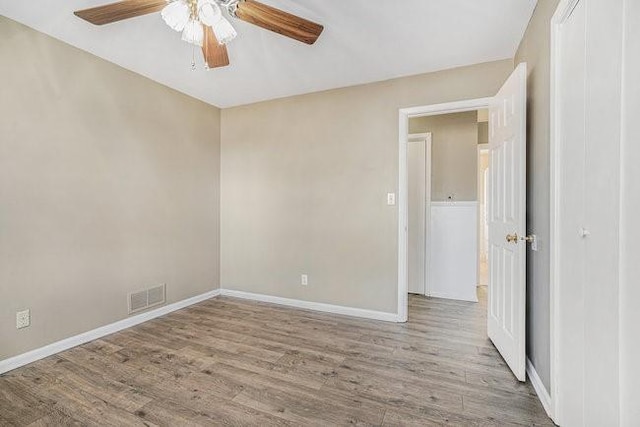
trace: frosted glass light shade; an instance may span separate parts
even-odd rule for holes
[[[213,29],[217,39],[220,44],[225,44],[234,39],[237,35],[237,33],[226,18],[224,17],[218,4],[213,0],[198,0],[197,6],[198,8],[198,17],[202,24],[209,26]]]
[[[198,0],[197,6],[199,19],[203,24],[208,26],[212,26],[218,21],[222,18],[222,13],[220,7],[212,0]]]
[[[176,31],[183,31],[190,17],[190,11],[186,2],[182,0],[177,0],[171,2],[161,10],[161,16],[167,25]]]
[[[182,35],[182,40],[195,45],[202,46],[204,38],[204,30],[202,24],[196,20],[190,19],[184,28]]]
[[[222,18],[211,26],[217,39],[220,44],[226,44],[232,40],[237,36],[237,32],[226,18],[220,17]]]

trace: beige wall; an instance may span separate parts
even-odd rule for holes
[[[398,108],[491,96],[495,94],[513,68],[511,59],[372,84],[294,97],[223,110],[221,188],[221,283],[222,287],[258,293],[395,313],[397,309],[397,206],[386,206],[386,193],[398,191]],[[309,286],[300,286],[300,273],[309,274]]]
[[[409,133],[422,133],[431,132],[432,136],[431,189],[431,200],[436,201],[473,201],[477,200],[477,154],[478,134],[477,111],[422,117],[409,119]]]
[[[127,317],[127,292],[166,282],[169,303],[218,288],[219,137],[220,111],[0,16],[0,169],[0,360]],[[15,311],[30,307],[33,324],[28,329],[15,330]]]
[[[549,293],[550,265],[549,241],[550,231],[550,115],[549,111],[550,99],[550,20],[560,0],[540,0],[537,5],[535,11],[516,54],[514,63],[527,62],[528,67],[527,138],[527,229],[538,236],[539,249],[536,253],[529,249],[527,255],[527,354],[544,384],[549,390],[550,382],[550,299]]]

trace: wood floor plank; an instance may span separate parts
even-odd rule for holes
[[[444,411],[430,410],[425,411],[417,410],[406,411],[401,408],[394,408],[386,411],[382,426],[405,427],[405,426],[414,427],[437,426],[447,425],[449,426],[470,427],[478,426],[487,427],[491,426],[500,427],[507,427],[511,424],[492,423],[488,423],[484,420],[463,414]]]
[[[318,390],[324,385],[326,378],[320,376],[316,377],[300,376],[282,371],[274,368],[276,366],[272,363],[259,361],[249,362],[233,359],[224,360],[220,359],[217,364],[212,366],[210,370],[215,369],[215,367],[220,365],[229,366],[258,374],[267,377],[272,378],[289,386],[303,386],[312,389]]]
[[[151,401],[152,400],[137,389],[128,385],[113,380],[107,376],[97,376],[93,372],[73,363],[65,361],[65,363],[58,364],[54,373],[59,373],[66,383],[77,389],[90,389],[92,394],[98,398],[114,406],[129,412],[133,412]]]
[[[114,344],[102,339],[99,339],[88,343],[84,345],[84,348],[91,351],[102,354],[111,354],[116,352],[122,349],[122,347],[118,345]]]
[[[154,401],[137,411],[135,415],[149,425],[170,426],[249,426],[253,425],[266,426],[285,426],[294,425],[288,421],[231,401],[219,402],[207,402],[208,406],[201,406],[197,404],[182,405],[170,399]]]
[[[28,390],[20,384],[17,384],[7,378],[0,378],[0,425],[19,425],[19,423],[29,424],[39,419],[48,413],[43,409],[40,401],[37,397],[32,395]]]
[[[69,383],[61,381],[55,384],[50,384],[36,389],[32,389],[32,393],[37,396],[48,399],[54,402],[48,409],[59,412],[66,416],[77,420],[85,425],[101,425],[108,426],[139,425],[141,426],[146,425],[131,413],[118,408],[93,395],[96,390],[90,389],[76,389]]]
[[[409,296],[409,322],[397,324],[323,313],[225,297],[209,300],[39,361],[0,376],[0,425],[134,425],[161,426],[260,425],[445,425],[467,426],[552,425],[530,384],[518,382],[486,336],[486,295],[481,294],[480,303],[473,303]]]
[[[74,426],[83,426],[83,423],[73,418],[58,411],[51,411],[46,415],[32,423],[26,425],[30,427],[40,427],[63,426],[69,427]]]
[[[322,396],[302,396],[293,391],[284,391],[267,388],[261,389],[250,388],[234,398],[236,402],[253,408],[262,410],[300,425],[381,425],[385,410],[367,408],[363,409],[344,406],[338,402]]]

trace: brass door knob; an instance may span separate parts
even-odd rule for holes
[[[520,236],[516,233],[512,234],[508,234],[506,237],[506,241],[510,243],[514,243],[516,244],[521,240],[529,243],[533,243],[535,241],[535,237],[532,235],[524,236]]]

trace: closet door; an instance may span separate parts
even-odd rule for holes
[[[556,270],[557,302],[553,324],[557,331],[556,349],[552,355],[557,383],[555,401],[556,421],[561,425],[577,425],[594,426],[619,424],[619,327],[620,207],[620,169],[622,45],[622,3],[599,0],[576,0],[568,3],[562,23],[558,25],[555,68],[557,121],[554,133],[559,157],[556,175],[558,225]]]
[[[586,192],[586,136],[585,132],[586,118],[586,94],[585,90],[586,74],[585,65],[586,55],[585,44],[586,30],[585,9],[586,0],[581,0],[562,26],[559,43],[563,55],[558,71],[560,94],[559,117],[562,124],[559,141],[559,162],[562,166],[558,178],[560,198],[559,213],[559,281],[561,285],[560,302],[563,308],[560,317],[567,330],[575,331],[561,337],[565,351],[573,354],[569,358],[574,362],[569,366],[559,367],[563,377],[561,382],[572,385],[573,392],[565,397],[566,412],[569,417],[562,422],[566,425],[584,426],[583,412],[584,388],[584,366],[585,330],[583,324],[585,313],[585,282],[587,277],[585,273],[586,238],[587,230],[582,230],[585,224]]]

